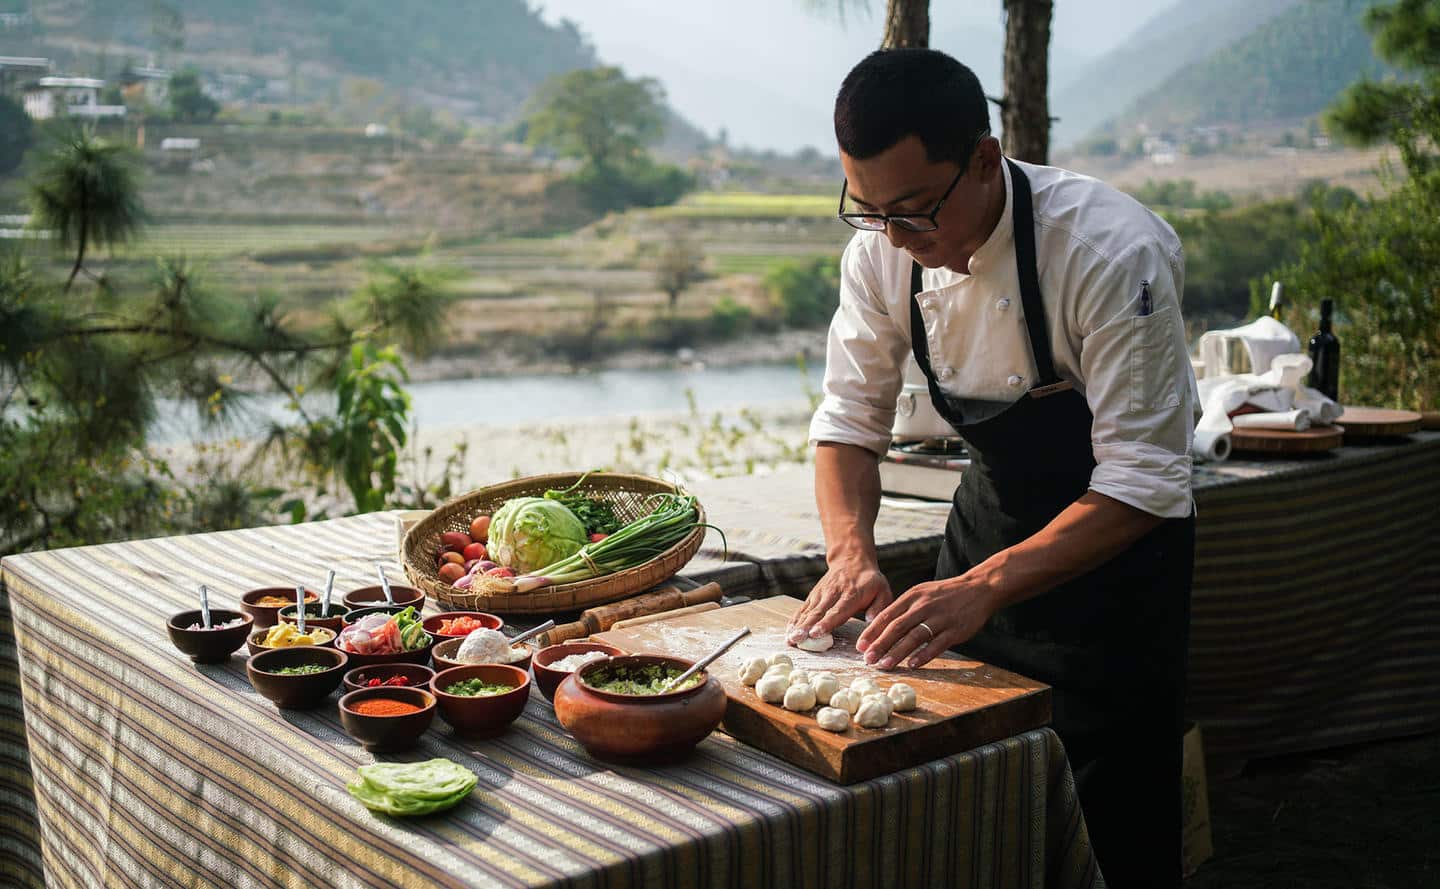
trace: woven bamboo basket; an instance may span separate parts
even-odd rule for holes
[[[583,477],[581,472],[527,477],[483,488],[455,497],[440,506],[406,532],[402,546],[405,571],[412,584],[451,610],[480,611],[501,614],[548,614],[575,611],[629,597],[664,581],[688,563],[702,545],[706,528],[698,527],[671,548],[640,566],[585,581],[548,587],[526,593],[495,594],[457,589],[439,580],[435,563],[442,532],[468,530],[475,515],[492,513],[506,501],[514,497],[541,496],[549,489],[568,489]],[[617,518],[628,523],[646,514],[645,498],[657,493],[677,493],[677,486],[650,477],[613,473],[590,473],[577,491],[613,504]],[[705,511],[697,502],[700,523],[705,521]]]

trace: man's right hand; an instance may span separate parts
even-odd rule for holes
[[[887,581],[874,563],[856,562],[840,562],[831,565],[809,594],[805,603],[792,618],[787,636],[787,643],[795,644],[808,636],[812,638],[831,632],[851,618],[863,612],[867,620],[880,612],[892,602],[894,597]]]

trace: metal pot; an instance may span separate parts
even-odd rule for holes
[[[892,429],[892,439],[928,439],[953,437],[957,433],[936,411],[930,397],[928,386],[912,355],[907,358],[903,372],[904,380],[902,391],[897,400],[895,420]]]

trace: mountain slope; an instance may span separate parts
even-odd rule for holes
[[[1057,145],[1074,142],[1117,115],[1172,74],[1245,37],[1276,16],[1295,6],[1300,0],[1180,0],[1148,20],[1133,35],[1086,67],[1083,73],[1068,82],[1057,78],[1052,89],[1052,112],[1060,117],[1051,136]]]
[[[1143,121],[1152,130],[1214,125],[1293,121],[1321,112],[1347,86],[1362,76],[1377,78],[1393,72],[1375,57],[1370,36],[1362,24],[1364,12],[1372,3],[1349,0],[1309,0],[1281,14],[1237,42],[1183,68],[1134,102],[1116,122],[1117,133]]]

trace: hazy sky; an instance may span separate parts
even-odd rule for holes
[[[835,91],[848,68],[879,44],[884,0],[871,0],[871,13],[850,11],[843,24],[835,14],[815,13],[805,0],[543,0],[545,18],[575,20],[606,63],[621,65],[628,74],[654,76],[664,84],[673,107],[712,135],[726,127],[732,144],[790,151],[805,145],[832,151],[831,110]],[[1052,89],[1083,64],[1121,41],[1166,4],[1160,0],[1057,0],[1052,42]],[[1000,0],[932,2],[932,45],[960,58],[976,71],[989,94],[999,95],[1003,33]]]

